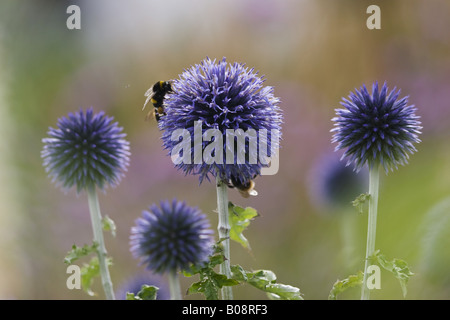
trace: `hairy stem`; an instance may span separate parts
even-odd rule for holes
[[[219,178],[218,174],[216,179],[217,193],[218,215],[218,227],[219,239],[224,239],[222,242],[224,252],[225,260],[220,266],[220,273],[224,275],[228,278],[231,278],[230,259],[230,228],[228,212],[228,188],[226,184]],[[221,290],[221,294],[222,300],[232,300],[233,298],[232,288],[229,286],[224,286]]]
[[[102,219],[99,204],[98,198],[95,186],[91,186],[87,188],[88,199],[90,214],[94,237],[94,242],[98,244],[97,251],[101,276],[102,283],[107,300],[114,300],[115,298],[114,294],[113,287],[107,263],[107,254],[106,250],[103,236]]]
[[[368,228],[367,233],[366,256],[365,261],[364,276],[361,295],[361,300],[368,300],[370,296],[370,291],[367,286],[367,277],[368,279],[367,271],[370,261],[370,257],[374,254],[375,250],[376,227],[377,217],[378,196],[379,190],[379,165],[374,165],[369,171],[369,192],[370,196],[369,201]]]

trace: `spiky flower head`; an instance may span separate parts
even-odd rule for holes
[[[122,132],[122,128],[102,111],[95,114],[90,107],[85,113],[81,110],[76,113],[69,113],[67,117],[60,118],[57,123],[57,128],[49,128],[48,137],[43,139],[44,146],[41,155],[44,160],[44,165],[47,171],[54,181],[62,185],[66,190],[76,185],[78,192],[89,187],[96,186],[102,189],[108,184],[114,187],[120,181],[129,164],[129,142],[123,138],[127,135]]]
[[[191,150],[189,160],[174,165],[187,174],[199,175],[200,183],[211,174],[226,180],[234,179],[245,183],[261,173],[261,168],[269,165],[261,159],[259,150],[262,145],[267,146],[265,155],[271,157],[273,152],[278,146],[281,135],[282,112],[278,105],[280,100],[273,95],[273,87],[263,86],[264,80],[253,69],[249,69],[240,63],[228,64],[225,58],[219,61],[206,58],[199,65],[195,65],[182,73],[172,84],[173,92],[167,95],[165,102],[165,109],[166,115],[161,117],[158,125],[163,132],[163,147],[171,152],[179,145],[178,137],[174,140],[173,135],[178,129],[187,130],[192,140]],[[208,138],[217,142],[221,150],[217,149],[212,152],[206,152],[207,147],[211,142],[204,139],[198,143],[195,140],[196,126],[201,123],[200,139],[210,129],[216,129],[220,131],[222,140],[219,144],[218,137]],[[253,130],[257,136],[257,148],[252,148],[249,139],[245,139],[245,146],[237,150],[237,138]],[[227,130],[232,130],[236,135],[234,149],[227,142]],[[199,151],[203,153],[203,161],[195,161]],[[238,153],[244,153],[245,161],[237,161]],[[212,157],[220,155],[219,161],[207,161]],[[232,154],[229,159],[225,159],[228,154]]]
[[[343,158],[347,158],[347,165],[354,163],[357,172],[367,163],[371,168],[375,165],[382,165],[386,172],[390,169],[398,168],[399,164],[406,165],[409,155],[417,151],[414,144],[420,142],[419,135],[422,129],[419,117],[415,114],[416,108],[412,105],[408,105],[408,96],[398,99],[401,91],[395,88],[388,93],[388,88],[386,82],[379,92],[378,82],[374,82],[371,95],[364,84],[359,91],[351,92],[348,99],[343,98],[341,105],[346,109],[336,109],[337,117],[333,118],[335,128],[330,131],[334,132],[332,143],[338,143],[336,150],[345,149]]]
[[[130,244],[132,252],[135,258],[140,258],[142,263],[147,265],[147,268],[157,273],[174,272],[186,269],[192,264],[199,264],[205,262],[212,252],[212,247],[214,242],[213,235],[209,222],[206,217],[198,208],[189,206],[184,202],[180,202],[174,199],[172,202],[166,201],[161,201],[159,207],[155,204],[149,207],[149,211],[142,211],[142,217],[136,220],[136,225],[131,229]]]

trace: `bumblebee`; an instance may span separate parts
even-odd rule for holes
[[[236,188],[239,192],[244,198],[247,198],[251,196],[257,196],[258,192],[254,189],[256,183],[252,180],[247,181],[249,182],[243,183],[238,179],[237,179],[232,176],[230,180],[230,181],[227,182],[227,186],[230,188]]]
[[[153,104],[155,110],[147,112],[146,121],[152,116],[159,122],[161,116],[166,114],[164,110],[163,102],[166,94],[172,92],[172,86],[170,81],[158,81],[150,89],[149,88],[145,94],[147,98],[144,105],[142,110],[144,110],[146,106],[149,101]]]

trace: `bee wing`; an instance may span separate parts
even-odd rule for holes
[[[239,190],[238,188],[238,190],[242,197],[247,198],[249,198],[251,196],[257,196],[258,194],[259,193],[255,190],[254,189],[250,190]]]
[[[145,121],[147,121],[151,119],[156,119],[156,114],[154,110],[153,111],[149,111],[146,116],[145,119]]]
[[[151,99],[153,95],[153,91],[152,88],[153,87],[149,88],[146,92],[144,96],[148,97],[147,98],[142,109],[143,110],[144,110],[147,104]]]

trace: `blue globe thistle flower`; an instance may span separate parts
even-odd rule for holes
[[[120,180],[129,163],[129,142],[124,139],[125,134],[112,117],[105,116],[105,112],[94,113],[90,107],[84,114],[83,109],[76,113],[71,113],[66,117],[58,119],[57,128],[49,128],[48,137],[43,139],[44,146],[41,155],[44,160],[44,166],[51,177],[65,188],[77,187],[77,192],[95,185],[101,189],[107,184],[115,186]]]
[[[131,230],[130,242],[131,250],[135,258],[141,258],[141,263],[146,264],[148,269],[152,270],[156,273],[174,272],[186,269],[192,264],[199,264],[205,262],[212,252],[212,248],[214,241],[209,223],[206,217],[198,208],[189,206],[184,202],[179,202],[174,199],[172,202],[166,201],[161,201],[160,207],[154,204],[150,207],[148,211],[143,211],[142,217],[136,220],[136,224]]]
[[[281,135],[282,112],[278,105],[280,100],[273,95],[273,87],[263,86],[264,79],[243,64],[236,63],[228,65],[225,58],[219,61],[206,58],[199,65],[195,65],[181,74],[179,78],[172,82],[173,92],[166,95],[164,107],[166,115],[162,116],[159,122],[159,128],[163,130],[162,139],[164,148],[172,152],[179,143],[178,139],[174,141],[172,135],[179,129],[187,130],[192,138],[191,151],[188,161],[174,164],[177,168],[187,174],[199,175],[200,184],[210,174],[218,176],[224,181],[234,180],[245,184],[261,173],[261,168],[269,166],[259,156],[262,146],[266,147],[264,154],[271,158],[273,152],[278,146]],[[203,153],[210,141],[201,141],[195,147],[195,127],[201,120],[201,131],[202,135],[210,129],[217,129],[222,133],[223,150],[214,150],[213,155]],[[234,143],[234,151],[227,142],[226,131],[229,129],[236,133],[236,140],[251,129],[257,134],[257,148],[252,148],[249,139],[245,139],[244,147],[237,149],[237,143]],[[221,152],[223,156],[223,161],[207,161]],[[194,159],[199,148],[203,155],[203,162]],[[228,152],[233,155],[233,160],[229,161],[225,158]],[[245,161],[236,161],[239,155],[244,154]]]
[[[308,182],[312,199],[319,209],[330,213],[339,212],[344,208],[351,208],[351,202],[359,195],[364,192],[368,184],[367,175],[362,172],[357,173],[351,168],[343,163],[336,154],[327,154],[316,162],[309,175]]]
[[[366,162],[370,168],[381,163],[387,173],[388,169],[398,168],[398,164],[405,165],[410,154],[417,151],[413,143],[420,143],[418,136],[422,129],[419,117],[415,115],[416,108],[412,105],[408,105],[408,96],[398,100],[400,91],[395,88],[388,94],[388,88],[385,82],[380,92],[376,81],[372,89],[372,96],[364,85],[359,91],[351,92],[348,99],[343,98],[341,105],[346,109],[336,109],[337,117],[333,118],[335,128],[330,131],[335,133],[331,142],[338,144],[335,150],[346,149],[342,158],[348,158],[347,165],[354,163],[358,172]]]

